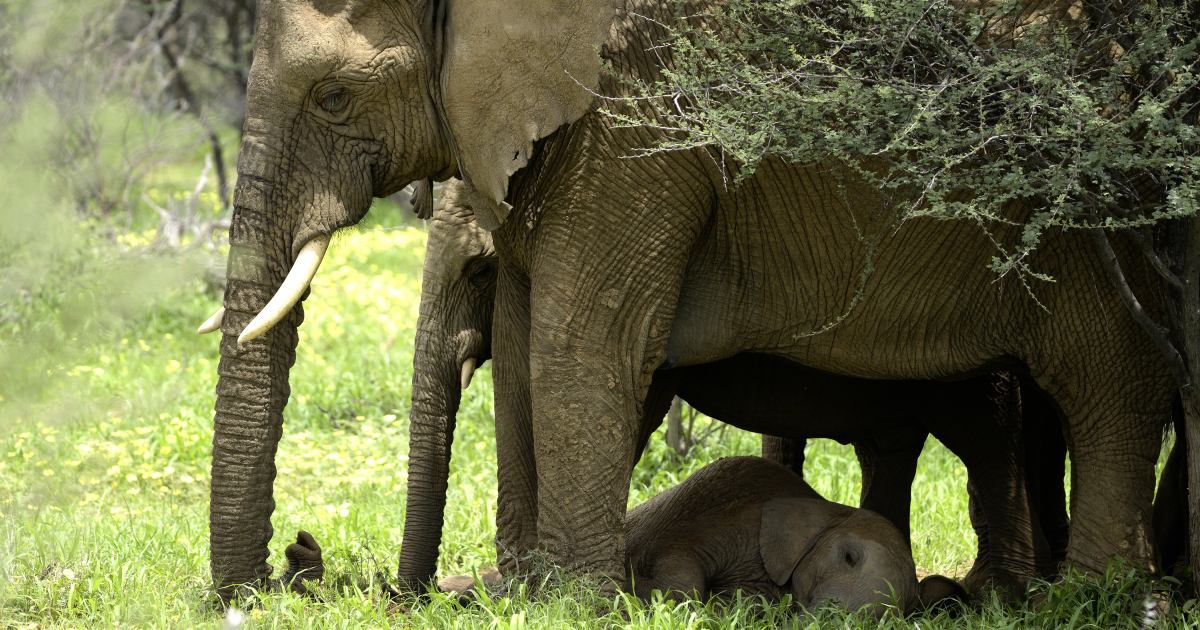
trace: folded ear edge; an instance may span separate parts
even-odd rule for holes
[[[831,527],[844,520],[845,514],[840,513],[847,508],[817,497],[807,496],[788,496],[774,498],[763,503],[759,535],[759,549],[764,568],[771,579],[780,587],[786,584],[801,561],[813,548],[822,534]]]
[[[624,11],[622,0],[530,0],[507,7],[481,0],[455,0],[445,14],[442,66],[439,73],[438,93],[460,175],[477,193],[476,222],[489,232],[501,226],[512,209],[505,201],[510,176],[529,162],[536,141],[581,118],[594,107],[603,69],[598,51],[613,34],[613,26]]]

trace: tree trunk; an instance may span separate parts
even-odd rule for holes
[[[666,442],[674,451],[678,456],[682,457],[686,455],[689,447],[684,442],[682,420],[682,406],[683,402],[677,395],[673,399],[667,415],[667,423]]]
[[[1200,359],[1200,217],[1191,217],[1188,221],[1184,250],[1184,271],[1182,279],[1184,283],[1180,304],[1178,321],[1184,342],[1189,375],[1197,375],[1197,363]],[[1200,492],[1189,491],[1200,488],[1200,406],[1194,381],[1181,388],[1181,394],[1187,443],[1187,487],[1185,491],[1188,503],[1189,525],[1200,522]],[[1200,580],[1194,578],[1200,571],[1200,527],[1189,527],[1189,559],[1193,575],[1193,596],[1200,597]]]

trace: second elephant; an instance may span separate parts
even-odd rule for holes
[[[933,433],[966,462],[978,491],[978,507],[992,527],[981,528],[981,558],[988,558],[968,577],[967,584],[977,590],[993,577],[1004,587],[1019,589],[1036,570],[1044,574],[1065,546],[1065,530],[1050,544],[1027,504],[1020,437],[1022,403],[1015,379],[990,375],[953,384],[930,381],[871,381],[842,377],[807,369],[787,360],[745,353],[719,362],[656,372],[646,403],[638,453],[661,422],[675,392],[709,415],[754,432],[793,438],[828,437],[847,443],[857,440],[864,463],[864,504],[884,513],[908,537],[909,488],[926,431]],[[459,400],[475,366],[491,356],[490,337],[497,262],[488,233],[475,225],[470,203],[454,179],[445,186],[432,217],[423,282],[423,296],[416,343],[410,449],[409,490],[399,575],[410,589],[433,580],[441,533],[451,444]],[[510,436],[498,430],[497,440],[532,440],[530,435]],[[500,462],[500,466],[535,466],[534,461]]]

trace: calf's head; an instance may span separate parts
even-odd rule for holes
[[[890,608],[901,614],[907,614],[952,597],[965,598],[965,591],[954,582],[941,576],[931,576],[918,583],[908,543],[892,524],[876,513],[809,497],[780,497],[763,504],[760,537],[760,553],[767,573],[778,586],[790,588],[795,602],[808,611],[835,602],[851,610],[862,610],[881,618]]]

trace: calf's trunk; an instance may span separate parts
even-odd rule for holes
[[[410,422],[410,441],[405,522],[399,562],[399,580],[401,589],[407,592],[421,592],[434,582],[444,519],[452,442],[462,390],[457,347],[439,328],[438,321],[423,312],[418,323],[416,339]]]

